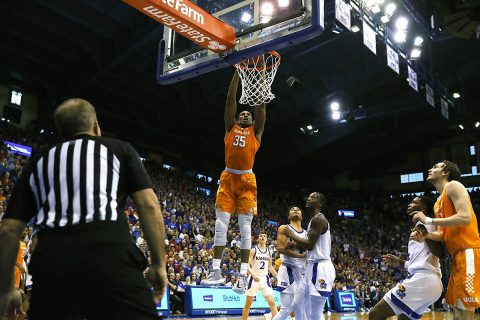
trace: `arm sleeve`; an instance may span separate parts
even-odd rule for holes
[[[126,146],[126,178],[127,193],[131,195],[133,193],[140,190],[151,188],[153,189],[152,183],[137,152],[131,145],[127,143]]]
[[[38,208],[36,208],[36,200],[34,195],[30,187],[29,182],[30,175],[32,174],[32,166],[33,160],[27,165],[25,166],[21,174],[17,179],[11,196],[8,202],[5,214],[3,219],[7,218],[12,219],[21,220],[27,223],[31,220],[31,218],[37,214]]]

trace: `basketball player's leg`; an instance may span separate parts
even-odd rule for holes
[[[469,320],[475,318],[475,308],[480,307],[480,249],[467,249],[457,253],[454,258],[452,264],[452,271],[446,295],[446,300],[447,304],[453,305],[454,309],[455,319],[462,319]]]
[[[260,287],[260,283],[255,281],[253,281],[253,277],[249,277],[248,285],[248,289],[246,292],[246,298],[245,305],[242,312],[242,320],[247,320],[248,318],[250,309],[253,302],[254,297],[256,296],[258,291]]]
[[[323,315],[324,308],[328,298],[330,298],[328,296],[316,295],[312,295],[310,298],[309,315],[308,319],[311,320],[319,320],[324,318]]]
[[[310,300],[310,296],[309,292],[308,283],[304,279],[298,286],[296,291],[294,295],[294,299],[292,305],[292,309],[295,314],[295,319],[298,320],[306,320],[307,318],[307,304],[309,304]]]
[[[292,306],[294,301],[294,294],[286,293],[281,292],[283,293],[280,293],[280,302],[281,304],[280,309],[277,314],[276,314],[272,320],[285,320],[290,314],[290,317],[293,310]]]
[[[310,270],[312,273],[312,276],[305,274],[305,279],[308,279],[310,297],[309,305],[306,306],[307,310],[307,318],[310,320],[318,320],[323,319],[323,313],[325,304],[329,298],[333,287],[333,283],[335,279],[335,269],[331,261],[316,262]]]
[[[269,280],[266,281],[268,282],[263,282],[260,288],[262,293],[265,298],[266,299],[271,311],[271,315],[273,318],[277,314],[277,310],[274,299],[274,295],[273,290],[270,284]]]
[[[294,295],[298,285],[302,280],[304,271],[303,269],[295,268],[282,264],[279,268],[278,272],[277,285],[277,289],[282,290],[280,294],[280,301],[281,305],[279,311],[273,320],[283,320],[289,317],[287,316],[293,317],[292,314],[293,309],[292,307],[294,299]]]
[[[457,305],[454,308],[454,320],[474,320],[475,318],[475,308],[471,307],[465,307],[459,298]]]
[[[241,193],[236,197],[236,205],[235,212],[238,213],[238,222],[240,230],[241,241],[240,246],[240,252],[241,264],[239,281],[237,281],[237,285],[233,287],[233,290],[239,293],[245,290],[246,282],[246,277],[248,269],[248,263],[252,242],[251,230],[253,218],[257,211],[256,192],[256,182],[254,174],[245,174],[243,175],[237,175],[235,183],[235,190]]]
[[[214,245],[213,247],[214,255],[212,263],[212,270],[209,274],[206,279],[200,283],[204,285],[215,285],[222,284],[224,281],[220,271],[221,260],[227,241],[227,234],[231,215],[235,209],[235,199],[232,190],[232,175],[227,172],[223,172],[220,178],[220,184],[217,191],[215,207],[216,217],[215,226]]]
[[[395,313],[388,303],[386,302],[384,298],[382,298],[370,311],[368,315],[368,318],[372,320],[381,320],[386,319],[395,315]]]

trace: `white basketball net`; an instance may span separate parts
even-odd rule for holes
[[[255,106],[264,103],[268,103],[276,97],[271,91],[271,86],[274,80],[280,61],[280,55],[276,52],[272,51],[261,56],[241,61],[235,65],[240,77],[242,86],[242,93],[239,102],[242,104],[247,104],[251,106]]]

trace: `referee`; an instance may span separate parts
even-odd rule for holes
[[[151,253],[152,264],[149,269],[148,277],[154,288],[156,299],[163,297],[166,283],[165,254],[165,231],[162,214],[150,180],[137,153],[130,144],[118,140],[102,137],[94,107],[87,101],[80,99],[69,99],[60,105],[54,113],[54,119],[61,136],[66,139],[30,161],[17,181],[0,228],[0,319],[20,311],[21,298],[13,283],[14,266],[21,235],[26,223],[34,217],[39,239],[30,264],[33,283],[31,306],[28,319],[74,319],[78,316],[89,319],[158,319],[156,308],[150,287],[145,280],[142,272],[146,266],[146,259],[132,241],[129,232],[127,220],[123,212],[127,195],[133,199],[138,209],[141,225]]]

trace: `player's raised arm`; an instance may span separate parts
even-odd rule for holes
[[[238,71],[235,71],[234,75],[230,84],[229,89],[227,96],[225,110],[224,118],[225,124],[225,129],[228,133],[233,127],[235,123],[235,116],[237,109],[237,104],[236,100],[239,78]]]
[[[255,135],[259,143],[261,142],[261,138],[263,134],[266,120],[266,105],[267,104],[263,103],[262,104],[255,106],[254,113],[254,120],[255,118],[254,125],[254,129]]]

